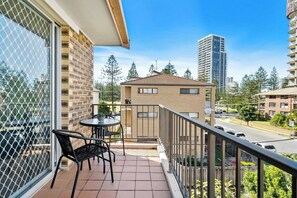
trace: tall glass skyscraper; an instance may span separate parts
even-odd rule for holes
[[[227,64],[225,46],[225,39],[226,38],[211,34],[203,38],[198,41],[198,80],[212,83],[217,84],[217,87],[219,92],[223,92],[225,91],[226,83],[226,66]]]

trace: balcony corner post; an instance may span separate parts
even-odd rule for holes
[[[172,154],[173,148],[173,114],[170,110],[169,112],[168,121],[168,126],[169,124],[168,128],[169,144],[169,166],[168,173],[172,173],[172,158],[173,152]]]

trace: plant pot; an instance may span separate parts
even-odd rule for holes
[[[100,122],[104,122],[105,116],[106,115],[98,115],[98,121]]]

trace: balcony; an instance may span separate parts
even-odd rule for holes
[[[289,54],[287,55],[290,57],[295,57],[296,52],[295,48],[294,50],[290,50]]]
[[[293,58],[291,58],[289,62],[288,63],[288,64],[293,65],[295,65],[295,57]]]
[[[289,42],[289,44],[288,49],[293,50],[291,49],[295,49],[296,44],[294,43],[296,42]]]
[[[233,197],[239,197],[245,194],[242,181],[244,172],[248,170],[256,173],[257,180],[258,197],[264,197],[264,180],[265,176],[264,167],[274,166],[286,172],[293,185],[288,187],[292,193],[292,197],[297,197],[297,162],[291,160],[275,153],[260,148],[249,142],[235,137],[199,121],[186,117],[179,113],[160,105],[115,105],[111,108],[119,113],[117,118],[121,120],[124,130],[125,142],[138,145],[148,143],[157,145],[158,151],[150,149],[128,149],[126,156],[122,156],[122,151],[116,149],[117,144],[113,144],[112,147],[117,156],[114,166],[115,183],[111,183],[109,175],[102,173],[102,165],[95,160],[91,160],[93,169],[89,171],[85,165],[80,175],[76,195],[80,197],[88,196],[101,197],[171,197],[169,189],[175,190],[174,195],[181,193],[183,197],[200,197],[201,194],[205,194],[209,197],[215,197],[216,187],[221,195],[225,195],[228,188],[226,182],[230,181],[233,188]],[[61,171],[58,177],[58,181],[53,189],[49,189],[49,184],[45,185],[34,197],[41,197],[45,196],[56,197],[69,196],[74,178],[75,169],[71,169],[69,172]],[[137,117],[138,112],[150,112],[157,113],[159,117]],[[98,105],[93,105],[94,113]],[[248,162],[252,166],[245,166]],[[157,141],[151,142],[156,137]],[[199,188],[203,185],[208,187]],[[176,178],[174,180],[167,177]]]
[[[296,33],[290,35],[288,40],[291,42],[296,40]]]
[[[294,26],[290,26],[289,30],[289,34],[292,34],[296,32],[296,25],[292,25]]]

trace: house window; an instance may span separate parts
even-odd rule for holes
[[[158,113],[156,112],[138,112],[137,115],[138,118],[158,118]]]
[[[288,112],[281,111],[280,113],[287,116],[288,114]]]
[[[191,118],[199,118],[199,113],[197,112],[182,112],[180,113]]]
[[[289,108],[288,103],[280,103],[280,108]]]
[[[269,112],[270,117],[271,115],[272,117],[275,113],[275,111],[271,110]]]
[[[269,107],[276,107],[276,103],[274,102],[269,102]]]
[[[199,89],[197,88],[180,88],[180,94],[199,94]]]
[[[138,88],[138,93],[141,94],[158,94],[158,88]]]
[[[276,99],[276,95],[271,95],[270,94],[269,99]]]
[[[288,99],[290,97],[287,95],[281,95],[281,99]]]

